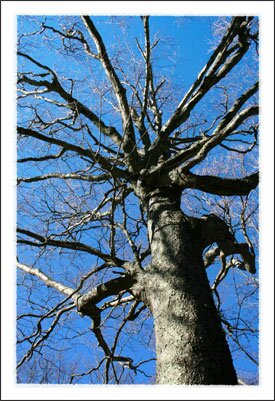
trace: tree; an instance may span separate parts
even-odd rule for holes
[[[180,81],[175,85],[169,81],[164,62],[166,54],[157,54],[158,48],[167,51],[167,43],[150,34],[149,17],[132,18],[131,22],[142,25],[144,39],[135,38],[136,49],[117,40],[107,46],[99,28],[90,16],[81,17],[21,19],[25,31],[19,32],[18,51],[18,221],[18,378],[19,382],[74,382],[87,375],[92,382],[119,383],[139,382],[141,374],[148,375],[145,365],[154,360],[151,321],[153,317],[157,366],[156,382],[171,384],[239,384],[225,333],[250,360],[257,363],[257,358],[246,347],[258,332],[255,327],[257,282],[251,275],[256,274],[257,238],[257,136],[258,132],[257,77],[257,19],[250,17],[235,17],[216,21],[215,47],[192,85],[184,92]],[[241,272],[242,287],[234,278],[233,282],[238,298],[236,312],[228,319],[220,305],[234,308],[218,290],[229,272]],[[78,353],[75,339],[89,338],[91,330],[94,337],[89,345],[83,343],[89,352],[79,351],[80,361],[75,359],[71,347]],[[221,268],[210,287],[207,271],[220,262]],[[110,24],[119,26],[127,36],[125,20],[112,18]],[[148,347],[143,360],[139,346],[128,343],[137,340]],[[247,298],[250,303],[249,311],[244,311]],[[226,297],[234,289],[227,288]]]

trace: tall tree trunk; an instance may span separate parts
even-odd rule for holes
[[[148,225],[152,256],[152,265],[146,275],[145,290],[147,301],[154,317],[157,358],[157,384],[237,384],[237,379],[231,356],[212,296],[202,259],[203,241],[203,234],[199,228],[198,220],[184,215],[180,209],[180,191],[169,188],[167,191],[157,192],[150,197],[147,204],[148,218]]]

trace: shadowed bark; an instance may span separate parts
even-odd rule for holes
[[[230,353],[211,293],[202,260],[203,241],[198,226],[198,221],[183,214],[179,207],[180,191],[170,189],[166,191],[160,191],[148,199],[148,227],[152,256],[152,262],[151,266],[144,275],[145,298],[153,314],[155,327],[158,360],[157,365],[157,383],[186,384],[238,384]]]

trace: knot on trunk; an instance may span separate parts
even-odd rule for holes
[[[175,186],[169,186],[154,190],[147,195],[144,200],[145,200],[148,216],[155,212],[160,212],[166,210],[173,210],[178,211],[180,210],[181,196],[182,191],[179,187]]]

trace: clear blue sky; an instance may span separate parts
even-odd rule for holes
[[[166,73],[175,83],[177,92],[183,95],[192,83],[210,55],[210,47],[209,40],[212,36],[212,27],[213,18],[207,17],[189,17],[185,18],[173,17],[151,17],[151,37],[164,37],[166,40],[159,43],[161,58],[156,60],[156,65],[162,73]],[[143,44],[142,25],[140,19],[136,17],[132,18],[124,18],[119,21],[114,19],[110,25],[108,17],[94,17],[93,19],[105,43],[111,54],[116,52],[116,40],[124,41],[133,45],[135,55],[139,54],[135,47],[135,37]],[[58,53],[55,49],[56,45],[55,41],[44,46],[40,38],[30,36],[28,40],[30,44],[26,47],[25,51],[45,65],[74,78],[76,73],[78,80],[83,79],[87,73],[85,69],[85,60],[72,60],[66,64],[66,56],[57,57]],[[89,326],[88,318],[74,318],[76,338],[64,341],[61,347],[72,349],[65,352],[65,363],[71,362],[71,357],[76,363],[83,358],[87,360],[87,346],[77,338],[77,332],[83,331]],[[62,260],[60,255],[50,261],[51,268],[54,272],[56,279],[64,280],[64,268],[68,271],[66,278],[69,284],[72,277],[70,270],[71,260]],[[239,358],[235,362],[235,366],[241,374],[247,374],[249,378],[255,377],[257,370],[254,364],[247,359]],[[256,62],[248,58],[238,68],[241,77],[245,76],[247,85],[256,80],[257,71],[249,76],[245,73],[248,69],[255,71]],[[133,350],[139,358],[149,359],[153,354],[139,345],[139,335],[133,337],[132,342],[125,345]],[[36,22],[30,17],[18,17],[18,33],[33,32]],[[225,282],[225,294],[230,294],[229,285],[239,285],[240,278],[232,273]],[[34,175],[39,173],[34,166],[29,167],[19,166],[18,175]],[[37,283],[34,291],[40,292],[40,298],[46,300],[50,296],[47,289]],[[29,264],[29,259],[34,260],[34,253],[25,249],[21,255],[22,260]],[[59,344],[61,336],[67,333],[66,323],[55,336],[55,346]],[[212,107],[216,99],[212,95],[207,98],[209,102],[209,115],[215,115],[216,111]],[[60,17],[47,17],[47,25],[56,26]],[[84,269],[92,260],[84,255],[81,259],[81,265]],[[85,101],[89,101],[88,89],[79,94]],[[20,216],[19,223],[27,227],[31,222]],[[18,120],[28,118],[28,112],[22,113],[19,109]],[[152,364],[149,364],[142,369],[149,374],[154,369]],[[235,300],[228,298],[227,308],[234,307]],[[125,30],[125,37],[121,36],[120,24],[124,24]],[[33,150],[28,148],[23,150],[25,156],[31,154]],[[144,376],[137,374],[137,382],[143,382]],[[52,166],[45,165],[44,173],[51,170]],[[89,333],[82,335],[90,341],[92,337]],[[257,349],[257,343],[252,339],[252,348]],[[214,158],[223,157],[223,153],[219,154],[215,153]],[[89,378],[84,377],[82,383],[89,383]],[[25,70],[31,66],[33,71],[33,65],[26,63]],[[42,267],[45,260],[42,255],[40,263]],[[27,310],[29,306],[25,305],[19,311]],[[35,189],[39,192],[39,184],[34,184]],[[206,103],[202,107],[201,112],[205,112]],[[217,269],[209,275],[212,280],[212,274],[217,273]],[[25,294],[18,292],[19,299]],[[20,68],[23,60],[18,58]],[[91,365],[94,357],[90,353]],[[38,20],[44,21],[44,17],[39,17]],[[131,67],[131,59],[127,67]],[[110,333],[113,333],[113,328],[110,328]],[[38,204],[42,201],[38,198]],[[92,241],[91,236],[88,241]],[[35,217],[32,222],[35,223]]]

